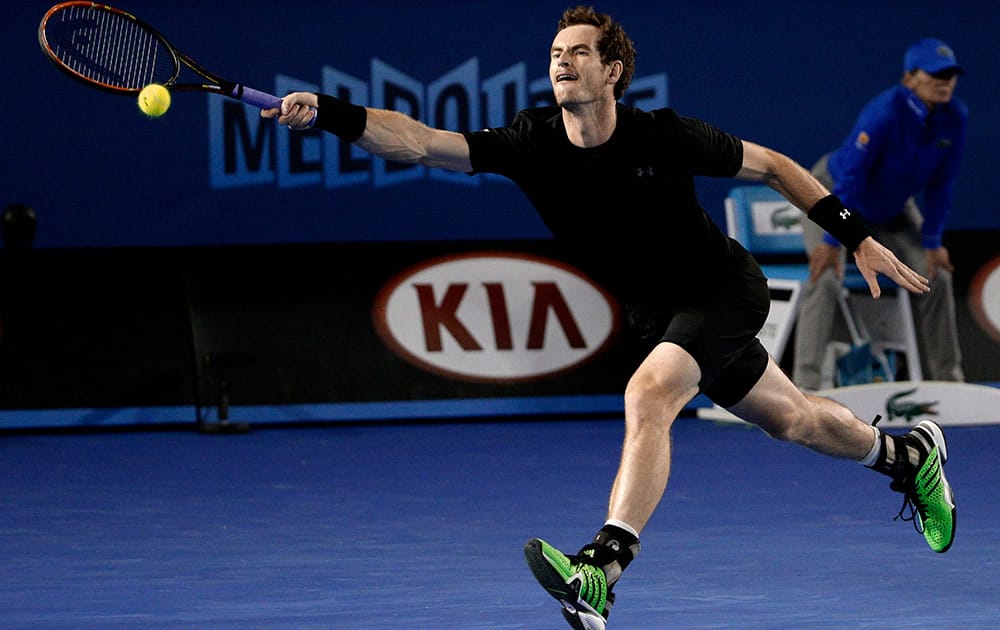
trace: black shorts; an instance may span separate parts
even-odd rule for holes
[[[763,374],[769,361],[767,352],[756,336],[766,321],[770,303],[767,281],[758,265],[748,255],[728,270],[719,284],[711,287],[711,294],[691,298],[668,312],[656,313],[627,305],[629,323],[650,346],[660,342],[672,342],[682,347],[695,359],[701,370],[700,391],[721,407],[728,407],[742,400]]]

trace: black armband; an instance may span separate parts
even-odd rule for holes
[[[313,126],[320,129],[330,132],[346,142],[354,142],[362,136],[366,128],[367,122],[367,112],[366,108],[332,96],[323,94],[317,94],[318,100],[316,119]]]
[[[865,238],[871,235],[866,225],[849,210],[845,208],[840,199],[835,194],[830,194],[817,202],[807,213],[808,218],[821,227],[838,241],[846,247],[849,252],[853,252]]]

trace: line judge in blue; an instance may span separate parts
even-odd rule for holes
[[[955,183],[966,144],[968,109],[954,94],[959,75],[965,74],[952,49],[940,39],[928,38],[916,42],[905,51],[902,80],[867,102],[841,147],[819,159],[812,173],[865,221],[874,237],[892,250],[907,265],[930,280],[930,292],[911,296],[923,372],[929,380],[963,381],[952,285],[953,268],[941,238],[951,209]],[[821,389],[821,364],[833,330],[833,319],[844,274],[846,252],[837,240],[811,222],[802,222],[810,266],[809,282],[803,293],[796,335],[793,380],[803,390]],[[915,197],[922,197],[919,209]]]

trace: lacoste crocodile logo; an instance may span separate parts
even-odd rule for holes
[[[924,415],[937,415],[938,413],[934,407],[939,401],[925,402],[906,401],[902,399],[916,392],[918,388],[913,388],[893,395],[886,402],[886,410],[889,420],[896,418],[903,418],[907,423],[912,422],[914,418]]]
[[[775,209],[770,217],[770,221],[772,229],[787,230],[791,230],[796,226],[801,224],[801,218],[802,214],[794,205],[788,204]]]

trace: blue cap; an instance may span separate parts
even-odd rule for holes
[[[964,68],[959,65],[951,47],[941,40],[934,38],[926,38],[915,43],[907,49],[904,58],[904,72],[909,72],[919,69],[931,74],[954,68],[959,74],[964,74]]]

